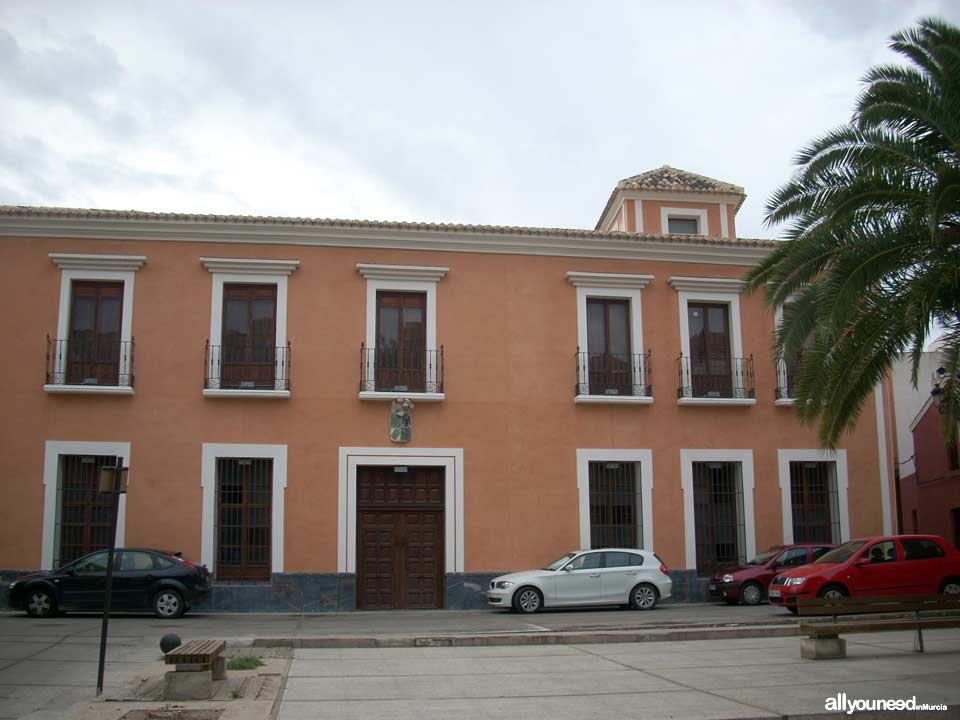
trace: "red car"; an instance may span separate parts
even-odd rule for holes
[[[852,540],[825,554],[810,565],[778,575],[769,586],[770,603],[782,605],[795,614],[797,598],[892,595],[936,594],[960,594],[960,552],[941,537],[929,535],[895,535],[864,538]]]
[[[744,566],[715,572],[708,586],[711,595],[719,597],[729,604],[743,603],[747,605],[755,605],[765,599],[769,584],[777,574],[789,569],[805,565],[815,560],[835,546],[827,542],[817,544],[794,544],[786,546],[776,546],[761,553]]]

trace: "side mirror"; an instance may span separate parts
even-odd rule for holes
[[[565,572],[570,572],[571,568],[570,564],[567,564],[560,569],[560,571]]]
[[[855,566],[863,566],[871,564],[870,558],[865,556],[858,558],[855,562]]]

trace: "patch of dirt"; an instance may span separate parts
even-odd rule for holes
[[[137,709],[129,711],[121,716],[118,720],[219,720],[224,711],[223,709]]]

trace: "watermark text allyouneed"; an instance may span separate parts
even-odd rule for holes
[[[919,703],[915,696],[908,699],[874,698],[851,698],[844,692],[840,692],[836,696],[825,698],[825,710],[829,712],[844,712],[851,716],[854,712],[871,711],[924,711],[937,710],[944,711],[948,709],[946,704]]]

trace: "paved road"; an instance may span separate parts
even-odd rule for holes
[[[279,720],[381,718],[431,720],[520,717],[546,720],[686,718],[690,719],[753,718],[825,712],[825,699],[844,691],[852,698],[910,699],[915,696],[919,702],[951,704],[954,718],[960,705],[960,631],[926,632],[926,655],[912,654],[912,633],[878,634],[848,642],[848,659],[836,661],[800,660],[798,638],[750,639],[602,645],[454,648],[296,649],[279,714]],[[906,713],[903,717],[926,717],[924,713]]]

